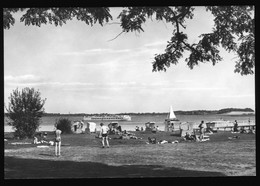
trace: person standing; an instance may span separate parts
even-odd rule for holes
[[[204,137],[206,127],[206,125],[203,120],[202,120],[199,126],[200,130],[200,137],[199,137],[201,141]]]
[[[100,124],[101,128],[100,135],[102,138],[102,148],[106,147],[105,146],[105,140],[108,148],[109,148],[108,135],[109,128],[102,123]]]
[[[60,151],[61,147],[61,135],[62,131],[61,130],[57,128],[55,131],[55,156],[60,156],[61,155]]]
[[[234,125],[233,133],[234,132],[238,132],[238,125],[237,120],[235,120]]]

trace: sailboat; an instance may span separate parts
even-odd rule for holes
[[[170,111],[165,120],[165,131],[172,131],[177,128],[179,129],[180,124],[179,119],[177,119],[176,115],[175,115],[173,110],[171,105],[170,107]]]
[[[179,121],[174,113],[172,106],[170,106],[170,111],[166,119],[166,121]]]

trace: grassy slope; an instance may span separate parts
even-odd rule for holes
[[[139,137],[144,138],[141,140],[125,140],[113,139],[119,136],[111,135],[110,148],[102,149],[100,139],[95,138],[95,135],[80,134],[62,135],[62,144],[70,144],[67,146],[62,146],[62,156],[58,158],[54,156],[54,147],[42,148],[37,148],[34,144],[24,145],[11,145],[15,140],[9,139],[5,144],[5,178],[75,178],[108,177],[164,177],[187,176],[219,176],[256,175],[255,149],[255,135],[251,134],[232,134],[229,132],[220,132],[210,136],[210,141],[201,143],[197,142],[183,142],[176,144],[146,144],[147,136],[155,137],[159,140],[180,140],[180,138],[175,136],[171,136],[170,133],[162,132],[154,134],[150,133],[134,132]],[[239,135],[241,139],[228,140],[229,136]],[[48,137],[51,140],[54,136],[49,132]],[[32,140],[23,140],[25,143]]]

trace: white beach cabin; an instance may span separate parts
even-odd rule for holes
[[[80,121],[74,121],[74,123],[72,125],[72,129],[73,133],[83,133],[84,122]]]
[[[86,125],[86,132],[95,133],[96,131],[96,123],[92,122],[87,122]]]

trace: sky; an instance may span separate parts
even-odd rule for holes
[[[68,22],[61,27],[49,24],[40,27],[32,26],[26,26],[19,21],[20,12],[14,15],[16,20],[15,25],[4,31],[4,102],[7,107],[10,95],[17,87],[20,91],[26,87],[34,88],[40,91],[42,99],[47,98],[44,107],[46,113],[113,113],[136,112],[168,112],[171,104],[174,110],[216,110],[224,108],[250,108],[255,109],[255,75],[242,76],[234,72],[236,55],[221,49],[220,54],[224,59],[214,66],[210,63],[201,63],[192,70],[184,63],[188,53],[175,65],[171,65],[166,72],[152,72],[152,62],[155,55],[163,52],[173,33],[173,25],[157,20],[147,20],[143,26],[144,32],[124,33],[112,41],[122,30],[116,18],[122,9],[118,8],[110,8],[114,24],[110,24],[89,26],[82,22],[74,20]],[[187,28],[181,30],[187,34],[190,42],[197,42],[200,34],[211,32],[214,24],[211,13],[205,11],[204,7],[196,7],[193,19],[185,22]]]

